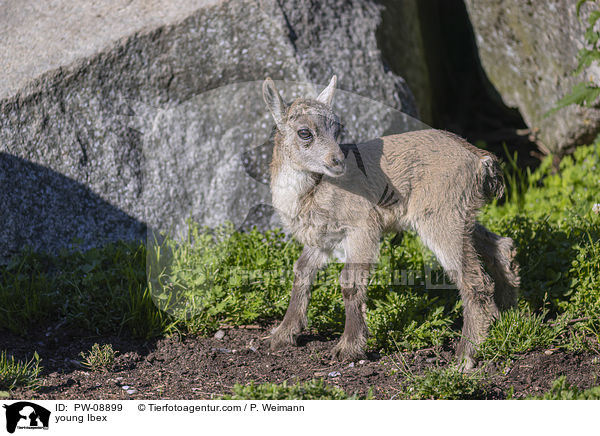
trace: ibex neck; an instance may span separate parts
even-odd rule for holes
[[[289,225],[298,215],[301,211],[304,204],[310,197],[321,180],[322,175],[298,169],[291,162],[281,155],[281,151],[276,145],[273,155],[273,160],[271,164],[271,188],[273,205],[280,215],[284,222]]]

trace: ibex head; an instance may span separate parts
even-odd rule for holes
[[[297,98],[290,106],[286,105],[271,79],[267,78],[263,84],[263,97],[276,123],[279,135],[276,139],[275,147],[281,147],[281,158],[290,160],[297,169],[337,177],[342,176],[345,171],[344,155],[338,144],[341,127],[338,116],[332,111],[331,104],[336,86],[336,76],[334,75],[329,84],[316,99]]]

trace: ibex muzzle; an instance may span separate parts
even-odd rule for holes
[[[366,290],[371,266],[377,262],[380,239],[384,233],[413,230],[434,253],[449,277],[457,286],[464,304],[463,336],[458,351],[464,368],[473,367],[476,347],[485,337],[490,324],[500,312],[516,303],[519,278],[512,239],[493,234],[475,220],[477,212],[490,196],[501,196],[503,191],[502,175],[496,157],[473,146],[452,133],[430,129],[389,136],[345,148],[346,156],[338,143],[341,125],[331,106],[336,84],[336,76],[316,99],[297,99],[287,106],[269,78],[263,83],[263,97],[277,125],[271,170],[272,202],[288,230],[305,246],[294,267],[295,275],[289,306],[282,322],[271,336],[271,349],[295,343],[298,335],[306,327],[312,280],[319,269],[325,266],[334,249],[343,248],[346,254],[346,262],[340,278],[346,313],[345,331],[332,353],[339,359],[350,360],[363,357],[368,331],[366,323]]]

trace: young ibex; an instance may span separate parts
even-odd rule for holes
[[[263,97],[276,123],[275,142],[271,167],[272,203],[289,231],[305,246],[294,267],[294,280],[289,306],[282,322],[271,336],[271,348],[275,350],[284,345],[293,344],[307,323],[307,308],[311,294],[311,283],[318,270],[325,266],[333,250],[339,247],[345,249],[346,261],[340,279],[345,308],[345,329],[332,354],[340,360],[352,360],[362,357],[368,332],[365,317],[369,268],[377,261],[380,239],[385,232],[397,232],[408,229],[415,231],[427,247],[431,249],[450,278],[458,287],[464,306],[463,336],[457,353],[465,369],[473,366],[476,347],[485,337],[491,322],[505,309],[516,303],[519,280],[512,239],[493,234],[476,221],[476,213],[488,198],[503,194],[503,180],[497,160],[493,155],[475,147],[452,133],[430,129],[389,136],[352,146],[353,154],[339,145],[340,123],[331,106],[336,84],[334,75],[329,84],[316,99],[296,99],[289,107],[285,104],[271,79],[267,78],[263,85]]]

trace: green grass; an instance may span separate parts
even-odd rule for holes
[[[270,383],[241,385],[237,384],[234,386],[232,394],[223,396],[222,399],[229,400],[342,400],[371,399],[372,395],[370,393],[364,397],[354,396],[348,396],[343,390],[338,387],[328,385],[321,379],[314,379],[306,382],[289,385],[285,382],[281,384],[276,384]]]
[[[13,356],[9,358],[5,350],[0,355],[0,390],[11,390],[17,387],[25,387],[31,389],[36,389],[39,385],[39,376],[42,369],[39,364],[41,360],[36,351],[31,360],[25,362],[15,360]]]
[[[115,358],[118,352],[114,351],[111,344],[105,344],[102,346],[96,343],[92,347],[90,351],[86,353],[82,352],[79,354],[82,359],[82,364],[92,371],[106,371],[113,368]]]
[[[484,359],[511,358],[520,353],[535,349],[547,349],[560,344],[560,336],[566,328],[564,321],[560,320],[549,324],[544,321],[545,316],[544,312],[538,314],[532,313],[527,309],[511,309],[503,314],[490,330],[488,338],[479,349],[479,355]]]
[[[188,239],[179,243],[167,237],[154,244],[116,243],[82,252],[65,250],[54,256],[25,250],[0,269],[0,328],[25,335],[30,325],[60,325],[99,335],[129,333],[142,337],[167,335],[175,332],[209,334],[224,324],[239,325],[281,319],[288,304],[294,262],[302,248],[279,231],[239,233],[227,225],[217,229],[204,229],[190,223]],[[514,238],[518,249],[517,258],[521,266],[522,286],[518,309],[506,313],[494,326],[481,351],[482,357],[505,359],[528,350],[558,347],[574,350],[598,347],[600,339],[600,216],[593,212],[593,205],[600,202],[600,143],[576,149],[575,154],[562,160],[560,174],[552,174],[550,157],[534,173],[520,170],[513,155],[504,166],[507,183],[506,202],[493,202],[482,210],[480,220],[493,231]],[[380,259],[369,286],[368,321],[371,334],[368,344],[371,350],[388,352],[443,345],[460,335],[461,305],[456,290],[428,290],[422,282],[426,269],[438,270],[432,255],[413,234],[406,234],[401,244],[394,244],[390,236],[382,242]],[[310,328],[323,333],[339,334],[343,331],[344,313],[338,278],[342,265],[333,262],[317,278],[308,315]]]
[[[14,257],[9,264],[0,268],[0,327],[18,334],[26,334],[28,326],[64,321],[65,326],[99,334],[120,333],[125,329],[137,336],[150,336],[169,332],[171,320],[156,309],[146,284],[146,250],[144,245],[120,242],[82,252],[65,250],[55,256],[25,250],[22,255]]]

